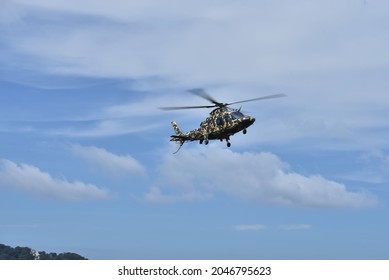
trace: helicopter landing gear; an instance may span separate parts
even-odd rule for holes
[[[228,136],[226,139],[227,145],[227,147],[230,147],[231,145],[230,141],[229,143],[230,138]]]
[[[247,132],[247,130],[245,129],[243,129],[243,134],[246,134]]]
[[[205,134],[204,137],[204,141],[205,145],[208,145],[209,141],[208,138],[208,134]]]

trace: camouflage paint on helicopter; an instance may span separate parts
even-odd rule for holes
[[[209,140],[219,140],[221,141],[226,140],[228,148],[232,145],[229,141],[231,136],[240,131],[246,134],[247,128],[255,122],[255,118],[244,114],[240,112],[240,109],[233,109],[228,107],[228,105],[252,101],[273,98],[284,97],[284,94],[277,94],[246,100],[230,103],[220,103],[216,101],[207,93],[202,89],[195,89],[189,91],[215,104],[214,105],[198,106],[172,107],[163,107],[160,109],[167,110],[187,109],[204,108],[211,108],[216,107],[205,120],[201,122],[200,127],[185,133],[182,132],[175,121],[171,122],[176,135],[172,135],[170,141],[176,142],[180,145],[175,153],[179,151],[183,144],[188,141],[199,141],[200,144],[204,143],[208,144]]]
[[[215,109],[211,112],[209,117],[207,117],[205,121],[201,122],[200,127],[196,129],[190,131],[186,133],[182,133],[175,121],[172,122],[172,124],[176,134],[171,136],[172,137],[171,141],[181,142],[182,140],[191,141],[200,141],[201,145],[205,140],[205,144],[208,144],[208,140],[227,140],[227,145],[230,146],[230,143],[228,141],[230,136],[242,130],[245,135],[246,131],[246,128],[253,124],[256,118],[242,114],[239,110],[232,109],[225,107]]]

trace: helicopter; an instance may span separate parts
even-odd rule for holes
[[[179,146],[175,153],[179,151],[185,142],[192,141],[199,141],[199,143],[207,145],[210,140],[226,140],[227,144],[227,148],[231,146],[230,137],[231,136],[241,131],[245,134],[247,133],[247,128],[255,122],[255,118],[251,116],[243,114],[241,111],[241,107],[238,109],[227,107],[230,105],[260,100],[284,97],[287,95],[283,94],[275,94],[229,103],[221,103],[212,98],[205,90],[200,88],[188,90],[189,92],[205,99],[214,105],[194,106],[166,107],[160,107],[160,109],[165,110],[197,109],[202,108],[214,108],[206,119],[200,123],[200,127],[185,133],[181,131],[177,123],[174,121],[171,122],[176,135],[171,135],[170,141],[177,142]]]

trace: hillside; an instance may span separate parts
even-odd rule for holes
[[[75,253],[66,252],[57,254],[58,253],[47,253],[44,251],[37,251],[28,247],[20,247],[18,246],[14,248],[0,243],[0,260],[87,260],[87,259]]]

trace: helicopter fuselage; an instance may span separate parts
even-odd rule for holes
[[[178,127],[177,123],[171,122],[175,130],[176,134],[171,136],[171,141],[179,142],[183,144],[186,141],[199,141],[201,145],[203,142],[207,145],[209,140],[218,140],[222,141],[226,139],[228,148],[230,146],[229,137],[241,131],[246,134],[246,129],[255,122],[255,118],[241,113],[240,110],[231,109],[227,107],[221,107],[213,110],[210,114],[200,125],[200,127],[185,133],[182,133]]]

